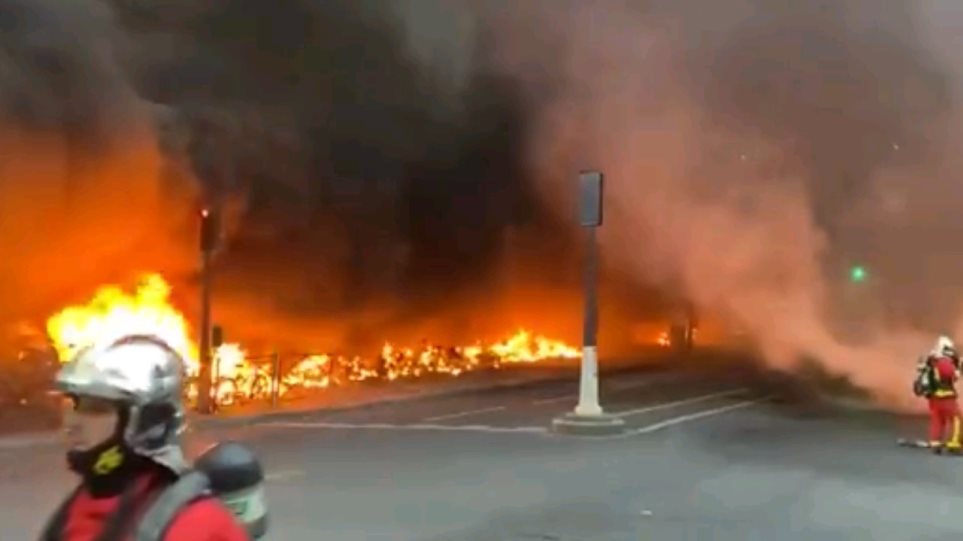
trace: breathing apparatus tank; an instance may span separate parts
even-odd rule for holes
[[[236,442],[224,442],[215,445],[202,454],[195,462],[194,469],[202,473],[208,478],[211,491],[232,511],[236,518],[247,530],[252,539],[260,539],[266,534],[268,525],[268,515],[264,490],[264,476],[262,467],[255,454],[248,447]]]

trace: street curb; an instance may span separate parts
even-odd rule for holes
[[[492,391],[504,389],[522,389],[526,387],[533,387],[547,383],[568,381],[578,377],[578,370],[574,367],[571,373],[562,375],[558,374],[538,377],[529,377],[507,381],[483,383],[452,389],[440,389],[436,391],[419,392],[408,396],[362,401],[352,404],[324,407],[311,407],[295,410],[282,410],[230,417],[205,417],[189,421],[190,426],[201,428],[225,428],[252,425],[265,420],[288,420],[323,413],[341,413],[351,411],[363,411],[371,408],[404,404],[426,400],[451,397],[479,391]],[[651,363],[615,368],[608,371],[608,376],[626,372],[651,371],[655,372],[668,367],[669,363]]]
[[[360,411],[377,407],[405,404],[425,400],[450,397],[481,391],[493,391],[505,389],[532,387],[547,383],[577,380],[578,368],[574,366],[568,374],[558,374],[521,378],[505,381],[481,383],[453,389],[440,389],[436,391],[421,392],[406,396],[360,401],[352,404],[324,407],[310,407],[294,410],[281,410],[229,417],[188,417],[188,430],[195,428],[228,428],[249,426],[268,419],[287,420],[322,413],[339,413],[351,411]],[[51,431],[16,435],[16,434],[0,437],[0,452],[4,451],[28,448],[41,448],[61,445],[60,431]],[[603,372],[603,376],[631,372],[660,372],[672,367],[672,359],[616,367]]]
[[[513,388],[518,388],[556,381],[569,380],[571,376],[560,377],[554,376],[514,381],[502,382],[451,389],[415,393],[411,395],[360,401],[352,404],[331,406],[307,407],[303,409],[270,411],[261,413],[228,417],[204,417],[190,421],[190,426],[202,428],[220,428],[242,426],[253,424],[269,419],[284,420],[322,413],[339,413],[351,411],[360,411],[376,407],[396,405],[430,399],[443,398],[474,392]]]
[[[416,393],[412,395],[368,400],[345,405],[313,407],[293,410],[281,410],[227,417],[208,416],[204,417],[188,417],[187,430],[210,428],[232,428],[250,426],[266,420],[291,420],[310,415],[325,413],[333,414],[354,411],[361,411],[377,407],[405,404],[424,400],[451,397],[473,392],[534,386],[540,384],[571,379],[572,375],[535,378],[470,386],[460,388]],[[0,437],[0,451],[31,447],[43,447],[61,444],[57,433],[40,433],[32,435],[14,436],[5,441]]]

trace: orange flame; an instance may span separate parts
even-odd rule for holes
[[[47,334],[51,339],[60,359],[69,359],[81,348],[118,339],[126,335],[137,334],[153,334],[164,340],[186,360],[188,373],[196,373],[198,366],[197,347],[190,338],[189,326],[183,315],[169,304],[170,287],[161,276],[152,273],[142,279],[134,295],[130,295],[117,286],[107,286],[100,288],[87,305],[73,306],[64,309],[49,319],[47,323]]]
[[[304,356],[292,364],[279,363],[280,359],[254,359],[238,344],[223,344],[214,353],[214,383],[212,392],[219,404],[228,404],[241,399],[260,399],[270,396],[275,385],[280,396],[295,390],[321,389],[332,386],[378,378],[393,380],[436,374],[455,376],[481,368],[495,368],[514,363],[532,363],[547,359],[575,359],[580,357],[580,351],[561,342],[521,330],[501,342],[457,347],[443,347],[427,343],[419,348],[401,348],[386,342],[378,359],[322,354]],[[170,287],[160,275],[152,274],[144,277],[132,295],[115,286],[105,286],[98,290],[87,304],[65,308],[47,320],[47,331],[61,360],[70,359],[79,348],[111,341],[129,334],[154,334],[165,340],[184,357],[189,384],[186,391],[189,397],[196,398],[197,390],[194,382],[199,372],[198,347],[192,338],[191,328],[186,319],[169,301]],[[273,374],[278,368],[276,384]]]

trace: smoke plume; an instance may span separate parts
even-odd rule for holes
[[[600,167],[607,177],[607,214],[602,236],[605,267],[603,332],[614,333],[618,322],[661,311],[666,299],[681,299],[749,334],[765,358],[778,367],[793,368],[800,359],[815,359],[895,406],[906,405],[910,362],[940,333],[962,326],[956,249],[959,156],[960,8],[951,0],[917,2],[813,1],[431,0],[377,1],[3,0],[0,4],[0,138],[7,152],[0,178],[0,243],[10,255],[0,267],[7,316],[38,312],[124,273],[160,269],[193,297],[196,213],[201,204],[221,207],[227,234],[217,258],[215,318],[234,336],[307,348],[379,342],[388,328],[405,338],[504,332],[504,325],[537,321],[546,331],[577,338],[579,251],[574,220],[576,171]],[[853,265],[868,269],[865,282],[848,280]]]
[[[197,313],[197,220],[201,206],[218,208],[224,222],[224,241],[216,256],[214,317],[232,340],[241,340],[253,350],[278,347],[308,351],[379,345],[385,338],[459,340],[494,337],[521,325],[539,325],[537,330],[575,340],[578,329],[577,267],[567,228],[542,205],[528,177],[529,132],[534,117],[520,85],[496,65],[484,47],[463,47],[454,67],[422,54],[420,32],[430,36],[440,27],[416,10],[412,18],[404,5],[378,1],[234,0],[223,2],[127,0],[2,1],[0,19],[6,26],[0,63],[0,131],[10,158],[2,165],[0,245],[9,249],[2,273],[8,318],[42,318],[68,302],[81,301],[99,284],[131,280],[139,273],[158,270],[174,283],[176,300],[189,313]]]
[[[4,0],[0,5],[0,132],[0,246],[5,256],[0,261],[0,294],[4,299],[0,318],[5,324],[3,340],[7,339],[6,323],[42,320],[66,301],[83,298],[98,284],[123,277],[116,269],[172,269],[180,260],[178,208],[169,204],[179,191],[192,189],[188,183],[161,185],[161,162],[148,112],[112,56],[117,30],[105,6],[85,1]]]
[[[482,11],[504,31],[498,42],[501,65],[529,87],[539,109],[531,157],[543,195],[567,213],[573,206],[573,171],[594,166],[607,172],[609,216],[604,241],[608,263],[629,271],[640,282],[680,289],[704,311],[718,314],[749,332],[767,360],[784,369],[813,358],[894,406],[907,406],[912,362],[940,332],[951,332],[960,320],[959,256],[951,248],[958,231],[954,210],[961,194],[958,172],[959,62],[947,54],[959,40],[947,22],[963,15],[951,2],[778,2],[730,0],[719,2],[527,2],[525,13],[509,12],[507,5],[485,3]],[[849,281],[849,268],[860,264],[869,270],[866,282]]]
[[[232,332],[314,349],[321,344],[378,346],[383,339],[458,338],[505,332],[506,321],[529,323],[504,314],[511,284],[526,280],[524,271],[505,271],[509,243],[536,248],[521,251],[524,269],[553,257],[532,232],[559,237],[554,218],[539,205],[525,171],[530,116],[513,80],[497,72],[483,50],[472,51],[459,78],[414,54],[405,17],[392,2],[236,1],[207,4],[192,2],[140,2],[136,8],[115,2],[117,17],[130,45],[122,61],[141,97],[174,110],[163,131],[175,155],[185,155],[208,203],[232,208],[231,233],[218,262],[216,318]],[[563,321],[558,326],[569,336],[574,325]],[[567,275],[562,262],[559,279],[565,287]]]

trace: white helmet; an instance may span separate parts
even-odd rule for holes
[[[931,356],[943,356],[956,357],[957,353],[956,347],[953,341],[948,337],[944,335],[939,336],[935,345],[931,352]]]
[[[93,346],[83,349],[64,365],[56,377],[57,387],[67,395],[94,397],[118,402],[128,408],[127,424],[123,429],[123,440],[132,451],[172,470],[177,473],[183,472],[187,465],[181,449],[179,436],[184,430],[184,410],[182,402],[182,389],[185,366],[184,360],[167,344],[158,337],[146,335],[135,335],[122,338],[103,346]]]

